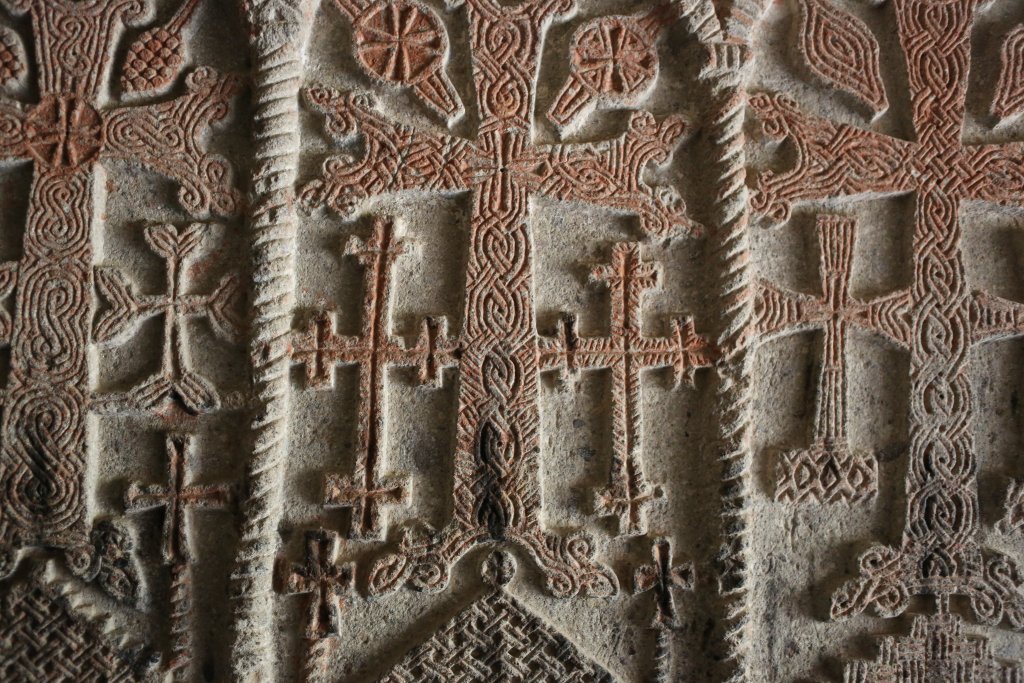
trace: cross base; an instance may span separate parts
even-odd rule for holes
[[[968,598],[973,612],[982,624],[998,625],[1005,617],[1015,631],[1024,631],[1024,580],[1017,565],[1011,558],[993,551],[983,553],[973,542],[964,548],[950,547],[925,548],[911,541],[904,541],[903,547],[876,546],[863,553],[859,559],[860,576],[845,583],[832,597],[831,618],[839,619],[855,616],[870,607],[880,616],[890,618],[900,615],[909,606],[911,595],[935,595],[940,602],[947,601],[950,595],[960,595]]]
[[[516,545],[527,551],[543,575],[547,591],[556,597],[572,597],[581,593],[594,597],[609,597],[618,593],[618,579],[612,570],[593,559],[595,551],[590,535],[580,532],[565,536],[548,535],[536,528],[505,529],[505,538],[496,542],[484,527],[464,528],[454,523],[439,532],[425,527],[406,529],[397,552],[376,559],[370,571],[369,593],[376,596],[388,593],[405,584],[422,591],[435,592],[443,590],[449,582],[452,568],[465,555],[478,546]]]
[[[844,443],[830,444],[819,440],[811,448],[783,453],[778,465],[775,498],[778,502],[829,504],[850,504],[872,500],[877,493],[878,481],[877,462],[873,454],[851,451]]]

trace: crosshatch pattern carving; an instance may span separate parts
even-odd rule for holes
[[[1024,10],[1012,0],[456,0],[0,0],[0,679],[18,681],[844,681],[848,683],[1011,683],[1024,677],[1024,481],[1020,464],[1019,341],[1024,329],[1016,240],[1024,204]]]

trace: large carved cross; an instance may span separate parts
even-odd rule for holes
[[[368,242],[354,237],[347,243],[346,254],[356,257],[363,267],[364,285],[362,332],[357,336],[336,335],[331,315],[322,311],[312,319],[306,329],[292,333],[292,361],[305,365],[307,382],[314,387],[333,387],[334,368],[339,364],[357,364],[359,368],[359,415],[357,424],[358,444],[354,473],[350,476],[328,475],[325,488],[325,506],[352,508],[351,536],[358,538],[377,538],[381,534],[380,505],[404,503],[408,497],[407,485],[393,478],[380,478],[381,433],[384,410],[384,380],[388,366],[417,367],[419,382],[440,384],[441,368],[456,364],[457,349],[447,335],[444,321],[427,317],[416,343],[410,347],[394,339],[389,332],[393,268],[395,260],[405,250],[405,241],[395,237],[393,221],[378,218],[374,224],[374,231]]]
[[[209,126],[226,115],[236,82],[202,68],[186,78],[184,95],[154,105],[101,107],[112,57],[125,24],[137,21],[144,5],[137,0],[80,3],[70,0],[3,0],[16,13],[28,13],[35,39],[39,101],[28,105],[0,98],[0,158],[29,160],[34,168],[22,255],[17,266],[9,380],[0,434],[0,480],[5,482],[0,510],[0,550],[36,543],[64,548],[84,545],[88,534],[85,504],[86,416],[89,409],[91,322],[93,318],[93,247],[106,189],[102,165],[112,161],[142,165],[180,184],[181,205],[192,214],[234,213],[238,198],[226,162],[203,151],[201,137]]]
[[[901,310],[891,312],[910,348],[911,379],[909,464],[906,479],[906,519],[900,547],[875,546],[861,558],[862,576],[842,587],[833,598],[832,613],[837,617],[857,614],[870,605],[887,617],[903,612],[914,594],[967,595],[978,618],[994,624],[1006,616],[1015,627],[1024,628],[1024,602],[1013,561],[997,552],[981,553],[977,476],[972,427],[973,398],[966,368],[971,345],[989,333],[976,323],[1000,316],[984,309],[988,301],[968,292],[961,243],[960,207],[966,200],[1009,205],[1024,205],[1024,147],[1021,143],[964,145],[962,137],[970,56],[970,33],[977,0],[895,0],[893,9],[908,71],[915,141],[906,141],[810,115],[782,95],[758,95],[749,100],[771,136],[789,139],[797,149],[797,165],[781,174],[764,173],[760,177],[753,207],[777,219],[787,219],[792,202],[881,193],[915,193],[917,202],[913,239],[913,280]],[[840,44],[827,39],[809,46],[811,56]],[[854,86],[865,75],[858,70],[847,75]],[[878,47],[866,29],[860,29],[875,51]],[[998,324],[992,334],[1005,334],[1004,326]],[[855,30],[852,22],[841,30]],[[825,25],[823,31],[841,29]]]
[[[537,338],[532,298],[532,254],[529,220],[531,198],[539,196],[603,206],[637,214],[644,232],[663,236],[677,230],[696,232],[696,226],[685,216],[679,195],[666,186],[655,191],[640,178],[648,164],[665,161],[686,128],[679,116],[657,121],[649,113],[633,112],[625,135],[602,144],[534,145],[531,136],[535,82],[543,34],[553,17],[570,12],[572,0],[529,0],[509,6],[494,0],[467,0],[474,82],[481,123],[474,141],[410,129],[390,122],[370,107],[366,98],[316,86],[307,91],[307,100],[326,115],[328,131],[340,140],[360,133],[366,145],[363,159],[333,158],[325,162],[323,176],[306,186],[301,194],[307,205],[327,206],[347,216],[368,196],[407,190],[470,193],[472,206],[459,389],[453,523],[421,543],[408,539],[398,555],[380,559],[370,577],[371,591],[390,590],[406,580],[423,589],[440,589],[447,583],[451,565],[477,542],[508,541],[525,546],[543,569],[550,589],[558,594],[614,592],[614,574],[592,561],[590,543],[583,536],[558,540],[542,532],[539,521],[537,375]]]
[[[831,503],[838,502],[850,503],[874,497],[877,490],[877,463],[873,455],[850,451],[846,434],[846,347],[849,328],[856,327],[872,331],[905,348],[907,344],[905,324],[894,324],[889,312],[905,308],[907,292],[903,291],[869,302],[858,301],[849,294],[855,236],[855,219],[823,214],[817,220],[820,252],[822,296],[818,298],[782,289],[768,282],[758,283],[755,307],[755,330],[762,340],[815,327],[822,328],[824,351],[818,386],[817,408],[813,428],[813,441],[810,448],[784,454],[779,465],[776,496],[779,501]]]
[[[642,334],[641,304],[644,292],[656,285],[659,271],[654,264],[641,260],[639,246],[635,243],[619,243],[613,248],[611,264],[599,266],[592,272],[592,279],[607,286],[611,296],[611,328],[609,337],[581,337],[577,335],[575,317],[566,315],[559,322],[558,338],[539,341],[539,370],[562,369],[573,372],[583,368],[608,368],[612,369],[613,437],[613,453],[609,484],[597,497],[597,508],[600,513],[618,517],[620,535],[642,535],[646,529],[642,515],[643,507],[661,495],[661,487],[651,487],[646,483],[639,455],[641,448],[641,375],[647,369],[672,368],[676,387],[685,381],[692,383],[695,370],[713,364],[717,355],[709,340],[696,334],[691,318],[677,318],[672,321],[672,335],[665,337],[647,337]]]
[[[158,508],[164,508],[164,516],[162,536],[162,552],[165,563],[176,565],[193,561],[188,540],[187,510],[191,507],[205,509],[225,509],[231,501],[231,489],[222,485],[208,485],[186,484],[188,455],[191,440],[188,436],[171,436],[166,439],[166,451],[168,459],[168,478],[166,484],[144,484],[133,481],[125,495],[125,507],[127,512],[132,513]]]

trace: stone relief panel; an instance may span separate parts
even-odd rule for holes
[[[1024,174],[1024,8],[1010,0],[238,0],[0,0],[0,679],[16,681],[790,681],[1007,683],[1024,678],[1024,470],[1017,464],[1024,299],[1019,273]]]

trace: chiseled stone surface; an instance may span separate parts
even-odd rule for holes
[[[1024,242],[1024,3],[1003,0],[0,0],[0,681],[672,681],[903,683],[1012,683],[1024,681],[1024,472],[1019,462],[1024,287],[1018,274]]]

